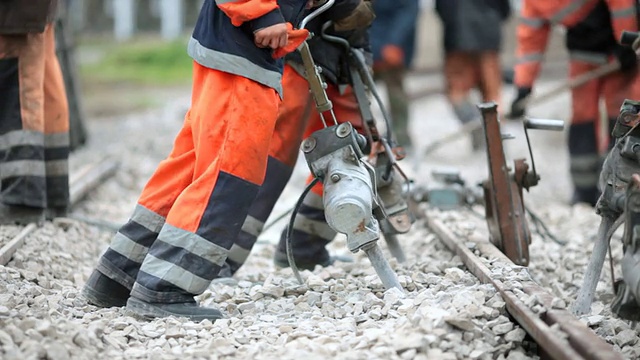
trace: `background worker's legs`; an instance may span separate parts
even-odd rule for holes
[[[601,158],[599,153],[597,137],[598,130],[597,121],[599,117],[599,103],[600,95],[603,89],[601,80],[593,80],[572,90],[572,118],[569,130],[568,144],[570,159],[570,171],[574,189],[572,203],[584,202],[594,206],[599,196],[597,185],[601,166]],[[572,61],[570,65],[570,77],[573,78],[594,69],[597,65],[576,61]]]
[[[446,84],[447,97],[457,118],[463,124],[479,121],[482,119],[479,111],[469,98],[470,91],[478,85],[480,78],[477,61],[475,54],[471,53],[452,51],[445,54],[445,60],[444,69]],[[482,127],[471,134],[472,147],[475,151],[482,147],[484,137]],[[487,83],[487,88],[492,84]]]
[[[68,116],[64,86],[61,80],[60,69],[55,56],[53,27],[48,26],[44,33],[12,36],[0,36],[0,113],[0,194],[2,203],[14,206],[24,206],[40,209],[50,206],[66,206],[68,199],[68,170],[67,166],[68,150]]]
[[[325,246],[334,239],[337,233],[328,225],[325,218],[323,202],[323,187],[319,182],[312,189],[305,199],[296,217],[292,237],[292,250],[298,266],[304,268],[313,268],[316,264],[327,265],[332,261]],[[356,98],[350,87],[341,96],[336,86],[330,86],[326,91],[333,104],[336,117],[339,123],[350,122],[358,132],[362,133],[362,120]],[[286,255],[286,228],[282,233],[276,251],[274,260],[278,266],[288,266]],[[314,111],[304,137],[305,139],[314,132],[324,128],[318,113]],[[332,120],[326,119],[328,125],[332,125]],[[309,177],[307,183],[308,185],[313,179]]]
[[[478,86],[482,96],[482,101],[487,102],[492,101],[497,103],[500,109],[501,103],[502,75],[502,71],[499,53],[497,52],[488,51],[477,54],[478,77],[479,75]]]
[[[300,144],[312,110],[313,104],[309,91],[309,85],[306,79],[299,74],[291,66],[285,66],[283,78],[283,87],[285,95],[279,109],[278,118],[270,145],[269,156],[265,178],[256,198],[253,202],[242,228],[230,250],[224,269],[220,274],[220,277],[230,277],[245,263],[254,245],[284,188],[289,181],[298,157]]]
[[[412,148],[413,144],[408,130],[410,113],[408,95],[404,86],[404,78],[406,71],[402,66],[391,66],[374,70],[375,80],[380,80],[384,83],[387,90],[389,106],[389,115],[391,118],[393,131],[399,146],[406,148]]]

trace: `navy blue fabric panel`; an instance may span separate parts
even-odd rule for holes
[[[132,291],[132,296],[140,298],[144,301],[166,303],[175,303],[190,302],[194,301],[194,294],[189,293],[184,290],[177,287],[170,283],[155,276],[149,274],[140,270],[135,285]],[[215,270],[216,275],[219,272],[219,268]],[[146,284],[143,286],[140,284]]]
[[[326,220],[324,210],[320,209],[319,209],[302,204],[300,207],[298,212],[298,216],[304,217],[311,220],[319,221],[327,223],[326,222]]]
[[[258,194],[249,211],[249,215],[261,221],[265,222],[268,218],[281,194],[289,180],[293,171],[293,168],[272,157],[269,157],[267,167],[265,179],[258,192]]]
[[[20,106],[20,90],[19,81],[18,58],[8,58],[6,59],[0,59],[0,134],[4,134],[11,131],[22,129],[22,122]]]
[[[595,121],[592,122],[576,124],[571,124],[569,130],[568,142],[569,144],[569,152],[573,155],[590,155],[598,153],[596,135],[596,124]]]
[[[46,176],[46,183],[47,207],[67,207],[69,204],[70,191],[69,190],[69,177],[60,175],[61,176]]]
[[[247,233],[243,231],[240,231],[236,239],[235,244],[245,249],[251,250],[255,244],[257,240],[257,237]],[[227,263],[231,260],[227,259]]]
[[[256,197],[259,190],[259,186],[225,172],[220,172],[215,187],[208,201],[196,234],[226,249],[230,249],[238,235],[248,213],[249,209]]]
[[[102,257],[121,270],[133,279],[137,277],[141,264],[133,261],[115,251],[110,248],[109,247]]]
[[[162,241],[161,239],[158,239],[150,249],[149,254],[160,259],[176,265],[201,278],[208,280],[212,280],[219,271],[219,266],[202,257],[195,254],[183,248],[174,246]]]
[[[153,244],[157,238],[158,234],[150,230],[136,222],[132,220],[130,220],[120,228],[119,232],[128,238],[139,244],[148,248],[150,248]]]
[[[61,147],[49,147],[45,148],[44,152],[44,156],[46,161],[53,160],[64,160],[68,159],[70,152],[70,150],[68,146],[65,146]]]

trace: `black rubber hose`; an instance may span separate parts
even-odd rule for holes
[[[302,279],[299,271],[295,263],[295,260],[293,255],[291,238],[292,239],[293,230],[295,219],[301,205],[309,192],[320,180],[319,178],[315,178],[304,190],[298,199],[293,210],[288,226],[286,234],[286,250],[288,262],[296,278],[301,285],[304,283]]]

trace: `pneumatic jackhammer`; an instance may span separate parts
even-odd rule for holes
[[[315,179],[304,191],[295,208],[287,232],[287,257],[298,281],[303,282],[297,270],[291,249],[291,235],[296,212],[306,194],[317,182],[322,182],[325,217],[330,227],[346,236],[348,249],[354,253],[361,250],[365,252],[385,288],[402,288],[395,273],[384,256],[377,242],[382,232],[391,252],[401,261],[405,257],[394,235],[409,231],[413,220],[404,197],[402,177],[406,178],[397,164],[398,156],[394,152],[391,126],[387,125],[387,138],[381,137],[375,128],[366,91],[372,92],[385,116],[385,121],[389,123],[361,53],[349,47],[351,78],[364,123],[366,135],[359,134],[350,122],[338,123],[325,89],[327,85],[321,75],[321,68],[315,64],[306,40],[299,48],[313,100],[325,127],[315,132],[303,141],[301,148],[309,168]],[[335,0],[329,0],[301,21],[300,28],[304,28],[308,22],[332,6]],[[323,32],[323,37],[330,41],[335,39]],[[327,113],[332,123],[328,124],[325,117]]]

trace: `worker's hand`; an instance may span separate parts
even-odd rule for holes
[[[617,45],[614,49],[613,54],[620,64],[620,70],[624,72],[632,72],[636,70],[638,66],[638,58],[635,51],[630,47],[621,45]]]
[[[513,101],[511,105],[510,113],[505,116],[510,119],[516,119],[520,118],[524,116],[526,112],[526,107],[524,103],[531,93],[533,89],[529,88],[518,88],[517,95]]]
[[[334,21],[334,31],[347,31],[361,29],[365,29],[370,26],[375,18],[375,14],[371,2],[367,0],[361,0],[357,7],[346,17],[340,20]]]
[[[254,33],[254,41],[257,46],[263,48],[268,48],[275,49],[283,47],[287,44],[288,36],[286,23],[279,23],[268,27],[257,30]]]

